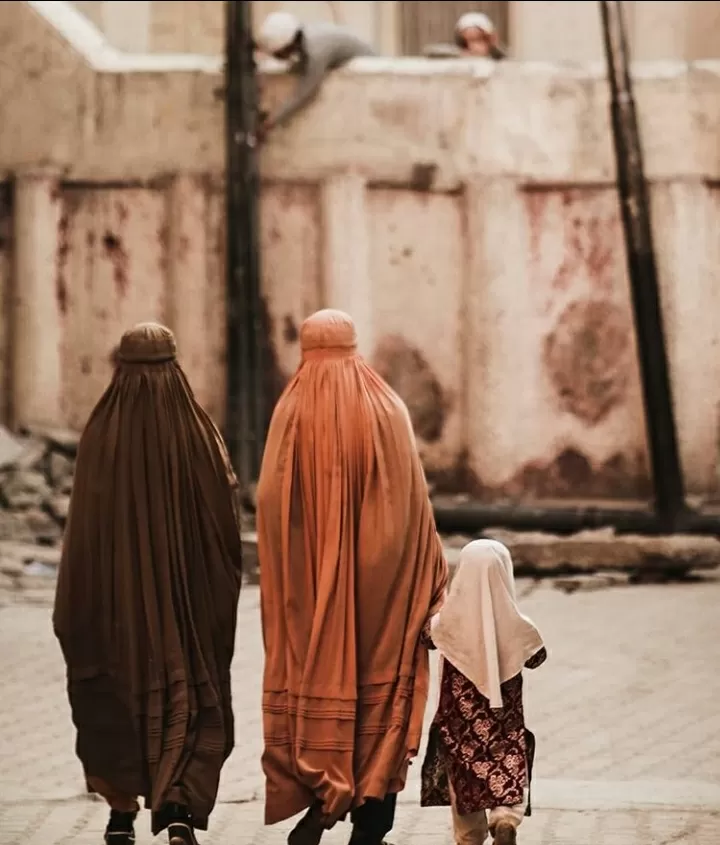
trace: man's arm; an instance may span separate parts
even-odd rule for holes
[[[331,65],[330,56],[324,54],[309,57],[307,67],[294,92],[290,97],[269,120],[265,129],[271,129],[285,124],[295,115],[313,101],[319,92],[325,77]]]

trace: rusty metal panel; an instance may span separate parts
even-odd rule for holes
[[[303,320],[321,306],[320,288],[322,275],[321,260],[321,218],[319,188],[313,185],[278,183],[264,183],[261,198],[261,259],[262,288],[267,317],[267,329],[270,339],[270,359],[268,363],[268,397],[270,405],[274,404],[281,390],[300,362],[299,330]]]
[[[554,453],[522,467],[498,492],[510,496],[643,499],[650,491],[640,384],[625,257],[616,190],[586,187],[574,189],[534,189],[523,192],[528,226],[529,284],[525,292],[531,299],[535,325],[518,338],[539,361],[545,410],[537,425],[545,427],[554,442]]]
[[[9,183],[0,183],[0,424],[9,424],[11,411],[10,379],[11,355],[10,341],[12,326],[12,300],[11,295],[12,273],[12,233],[13,229],[12,210],[12,191]]]
[[[61,221],[57,284],[58,302],[64,323],[62,365],[65,382],[64,396],[68,425],[80,429],[104,389],[112,373],[112,356],[122,333],[138,321],[166,319],[165,199],[162,192],[146,188],[121,189],[70,185],[62,189],[63,211]]]
[[[371,362],[407,403],[428,475],[440,487],[450,486],[463,445],[463,370],[460,323],[465,262],[461,198],[457,196],[375,188],[368,192],[367,201],[374,324],[376,346]]]

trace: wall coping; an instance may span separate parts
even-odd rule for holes
[[[124,52],[114,47],[97,27],[71,3],[64,0],[26,0],[28,6],[44,19],[90,67],[101,73],[162,73],[195,72],[218,74],[223,71],[224,57],[189,53],[144,54]],[[456,58],[446,59],[431,59],[420,57],[380,57],[357,58],[343,70],[347,73],[362,75],[379,75],[441,77],[489,78],[510,68],[513,74],[523,77],[540,75],[547,77],[560,76],[576,79],[602,79],[606,77],[605,62],[559,63],[539,61],[515,62],[511,60],[502,63],[486,60]],[[666,79],[675,78],[696,70],[720,76],[720,60],[687,61],[638,61],[632,65],[633,76],[642,79]],[[267,60],[261,64],[261,71],[270,75],[284,75],[283,63]]]

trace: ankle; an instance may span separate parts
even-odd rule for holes
[[[111,810],[106,832],[111,833],[120,832],[127,833],[132,832],[135,820],[137,816],[137,811],[126,812],[125,811]]]

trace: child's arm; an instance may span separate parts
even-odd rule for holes
[[[525,668],[530,669],[535,669],[542,665],[547,660],[547,652],[544,646],[525,662]]]
[[[420,643],[424,646],[430,650],[435,650],[436,647],[432,640],[431,631],[431,620],[428,620],[425,625],[420,635]]]

